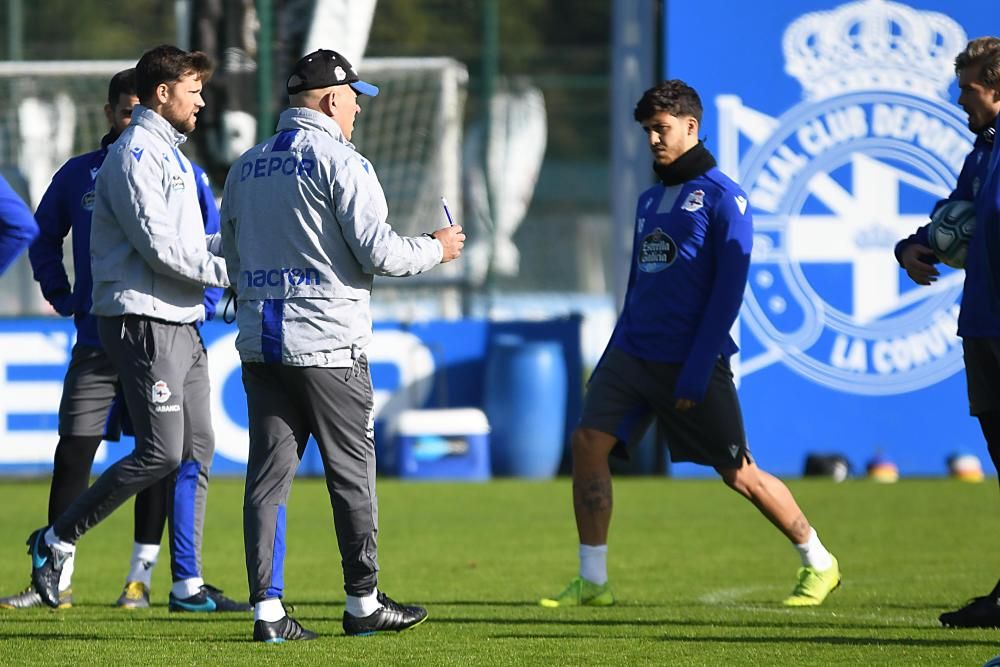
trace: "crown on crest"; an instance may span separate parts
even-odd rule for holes
[[[783,47],[786,63],[786,72],[800,80],[807,98],[820,99],[860,90],[895,90],[923,96],[947,97],[947,90],[954,77],[954,58],[966,45],[967,37],[962,27],[950,17],[940,13],[916,10],[903,4],[886,0],[862,0],[842,5],[833,10],[807,13],[790,24],[784,34]]]

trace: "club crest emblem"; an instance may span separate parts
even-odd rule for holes
[[[705,194],[703,190],[698,189],[690,193],[685,200],[681,207],[684,211],[694,212],[704,207],[704,196]]]
[[[158,404],[164,403],[171,398],[172,393],[165,381],[159,380],[152,385],[151,390],[151,402]]]
[[[949,195],[973,143],[964,114],[949,98],[948,88],[954,79],[953,58],[968,42],[963,28],[949,17],[886,0],[863,0],[800,16],[789,25],[782,38],[787,72],[802,84],[803,100],[776,117],[748,107],[735,94],[717,97],[720,144],[720,164],[738,165],[737,179],[746,189],[754,219],[754,250],[742,312],[744,324],[764,349],[740,359],[744,377],[778,362],[821,386],[861,395],[901,394],[932,385],[962,370],[962,348],[955,331],[964,275],[959,272],[945,272],[932,289],[912,285],[893,258],[893,246],[926,222],[934,202]]]

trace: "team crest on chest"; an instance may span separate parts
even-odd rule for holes
[[[179,175],[175,175],[171,177],[171,189],[177,191],[181,191],[185,189],[184,179]]]
[[[91,190],[84,194],[81,200],[80,204],[83,209],[89,211],[93,211],[96,196],[95,191]]]
[[[704,191],[700,189],[690,192],[681,208],[686,211],[694,212],[704,207]]]

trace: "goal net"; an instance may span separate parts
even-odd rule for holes
[[[379,97],[361,100],[362,112],[357,118],[353,141],[361,152],[373,162],[389,203],[390,222],[400,235],[417,235],[447,224],[439,199],[446,196],[454,217],[461,221],[461,159],[462,127],[468,75],[464,65],[450,58],[368,58],[359,65],[365,79],[381,87]],[[97,149],[108,128],[103,112],[110,76],[135,64],[133,60],[90,61],[0,62],[0,174],[35,208],[56,170],[70,157]],[[0,316],[49,312],[33,279],[25,256],[0,279]],[[432,283],[455,281],[462,276],[460,262],[441,267],[422,279]],[[389,281],[386,287],[403,285]],[[214,184],[221,193],[221,182]]]

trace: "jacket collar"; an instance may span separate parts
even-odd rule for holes
[[[108,132],[101,140],[101,148],[105,153],[108,147],[117,140],[120,134],[115,134],[112,132]]]
[[[187,140],[187,136],[176,129],[162,116],[154,111],[140,104],[135,106],[133,110],[131,125],[140,126],[173,146],[178,147]]]
[[[354,145],[345,138],[339,125],[331,118],[317,111],[303,107],[291,107],[281,113],[277,126],[277,130],[301,129],[322,131],[330,135],[337,141],[353,149]]]

